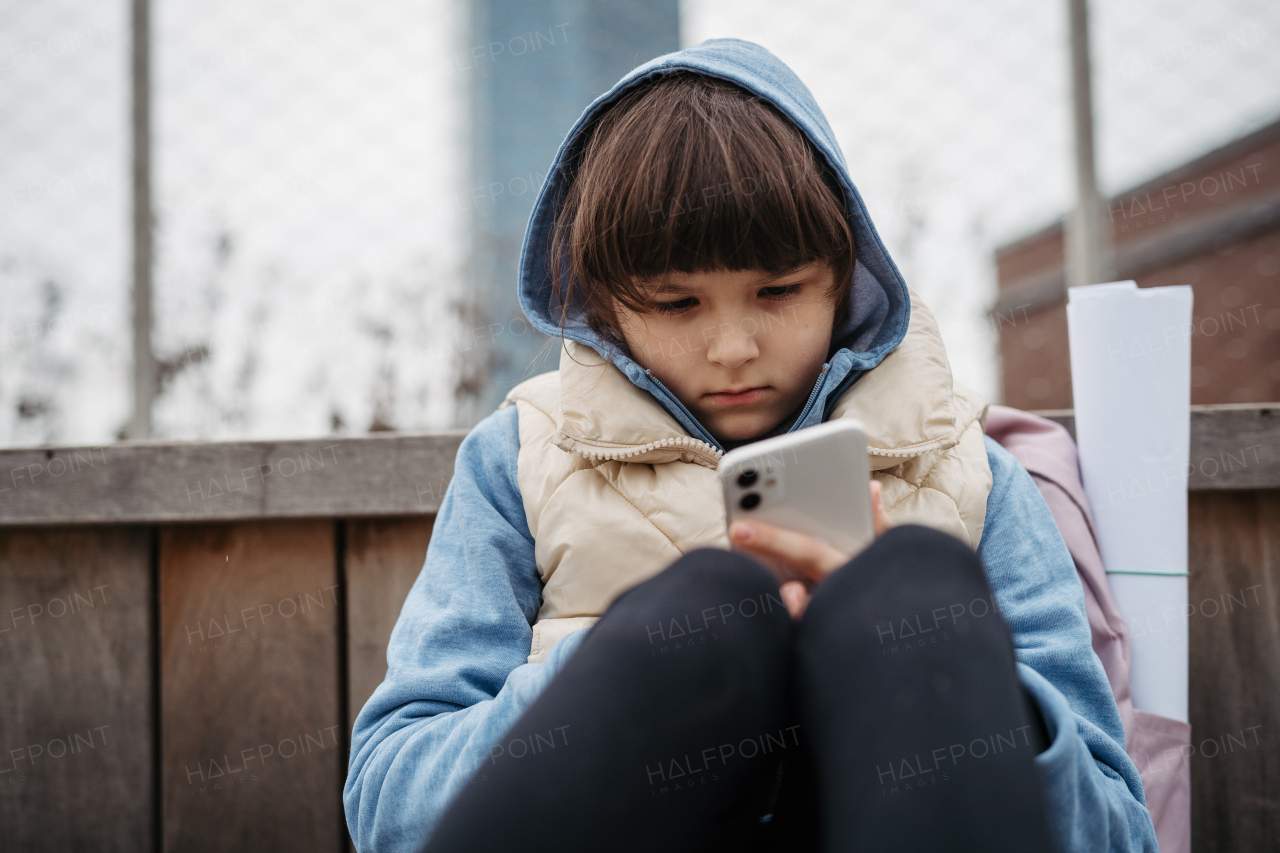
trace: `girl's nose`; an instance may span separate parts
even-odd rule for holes
[[[721,323],[714,333],[708,335],[707,360],[730,369],[734,369],[753,360],[759,356],[759,349],[754,335],[743,334],[738,322],[725,321]]]

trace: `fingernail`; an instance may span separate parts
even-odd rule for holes
[[[748,542],[755,538],[756,532],[754,526],[749,523],[739,522],[735,524],[736,537],[739,541]]]

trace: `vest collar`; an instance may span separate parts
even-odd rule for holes
[[[883,470],[930,451],[946,449],[956,444],[966,423],[960,423],[948,359],[935,318],[912,291],[910,320],[905,339],[874,368],[856,374],[858,357],[846,348],[839,351],[826,366],[809,399],[807,410],[791,428],[791,432],[834,417],[854,417],[866,427],[872,470]],[[629,376],[590,347],[565,338],[560,361],[560,389],[556,444],[563,450],[601,461],[613,459],[654,464],[679,460],[716,468],[724,450],[670,393],[637,366],[636,376]],[[854,384],[841,392],[826,419],[827,397],[847,383],[850,378]]]

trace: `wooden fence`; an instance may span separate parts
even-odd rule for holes
[[[349,849],[340,798],[352,719],[385,673],[385,647],[404,597],[420,571],[462,431],[308,441],[114,445],[0,450],[0,850],[336,851]],[[1193,824],[1197,851],[1262,851],[1280,837],[1280,416],[1279,405],[1199,407],[1193,412],[1191,498],[1191,714],[1197,748],[1193,758]],[[1052,415],[1071,427],[1069,411]]]

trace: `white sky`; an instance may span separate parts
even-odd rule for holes
[[[467,223],[449,211],[466,186],[466,92],[447,62],[467,49],[462,5],[456,0],[369,4],[348,0],[223,1],[155,0],[155,126],[157,218],[156,349],[166,359],[203,344],[212,354],[170,383],[155,412],[162,438],[313,437],[331,432],[336,414],[346,432],[363,432],[378,414],[403,430],[448,426],[453,418],[450,350],[457,326],[448,304],[463,288]],[[939,315],[958,377],[994,397],[998,384],[993,339],[982,317],[994,297],[993,247],[1055,219],[1071,201],[1064,2],[907,0],[894,4],[686,0],[682,22],[684,43],[731,35],[759,41],[796,68],[830,118],[875,219],[904,273]],[[51,1],[0,6],[0,445],[111,442],[129,414],[127,2]],[[1095,78],[1103,190],[1116,191],[1275,119],[1280,111],[1280,7],[1264,0],[1112,0],[1095,4]]]

